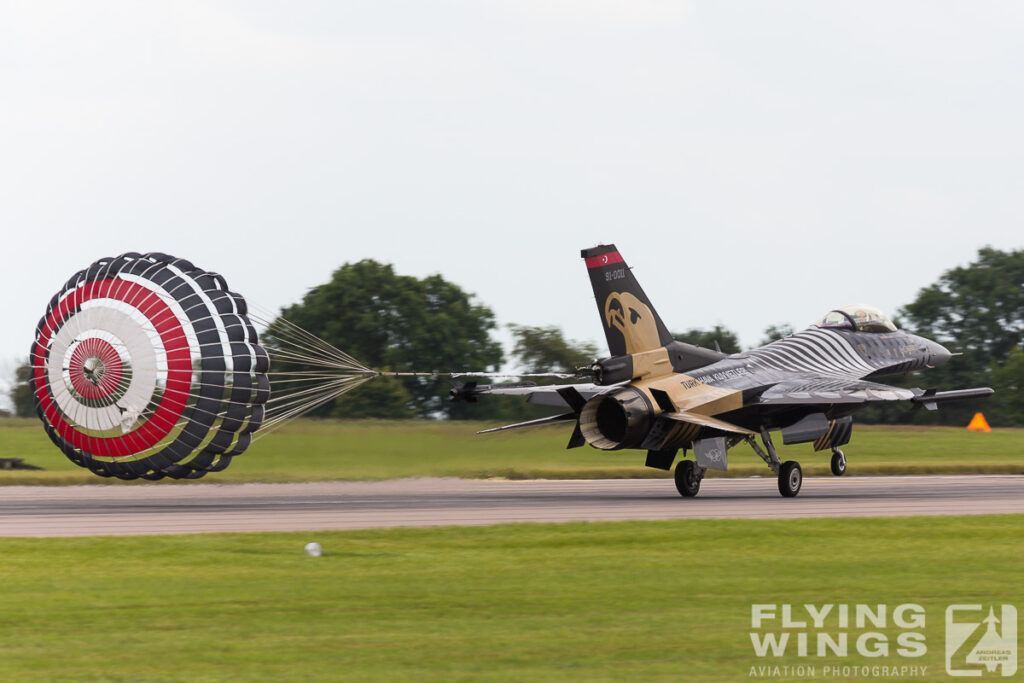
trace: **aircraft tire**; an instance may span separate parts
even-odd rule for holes
[[[700,489],[701,479],[697,474],[696,465],[692,460],[680,460],[676,466],[674,473],[675,486],[682,497],[693,497],[697,495]]]
[[[845,474],[847,469],[847,462],[845,456],[841,450],[836,449],[832,455],[831,464],[831,473],[836,476],[841,476]]]
[[[778,487],[780,492],[783,497],[794,497],[799,493],[802,483],[802,470],[798,462],[794,461],[785,461],[780,468],[778,478]]]

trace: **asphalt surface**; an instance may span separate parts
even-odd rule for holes
[[[807,478],[797,499],[782,499],[773,478],[705,479],[698,497],[686,500],[677,495],[671,480],[506,481],[443,479],[412,479],[375,482],[333,482],[288,484],[194,485],[105,485],[62,487],[0,486],[0,536],[71,536],[198,533],[205,532],[322,530],[402,526],[478,525],[514,522],[548,522],[656,519],[729,518],[771,519],[782,518],[1024,513],[1024,476],[970,476]]]

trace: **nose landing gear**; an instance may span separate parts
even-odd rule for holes
[[[831,471],[833,475],[838,476],[844,475],[847,469],[847,462],[843,451],[837,448],[833,448],[833,454],[831,460]]]

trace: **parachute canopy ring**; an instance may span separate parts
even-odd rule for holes
[[[268,353],[260,346],[243,297],[229,290],[222,276],[195,267],[190,261],[155,252],[146,254],[132,253],[99,260],[73,276],[52,299],[38,325],[30,356],[32,368],[30,382],[39,414],[51,439],[72,461],[101,475],[127,479],[194,478],[226,468],[234,456],[244,452],[262,421],[270,390]]]

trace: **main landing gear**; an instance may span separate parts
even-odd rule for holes
[[[798,494],[802,484],[802,471],[798,462],[794,461],[786,461],[781,466],[778,475],[778,487],[780,494],[784,497],[794,497]]]
[[[675,485],[680,494],[684,497],[695,497],[699,491],[701,482],[706,471],[706,468],[698,467],[696,463],[690,460],[680,460],[676,466],[674,474]]]
[[[753,435],[746,436],[746,440],[753,449],[766,463],[778,477],[778,487],[780,494],[784,497],[794,497],[799,493],[802,483],[802,469],[796,461],[781,462],[768,431],[762,427],[761,436],[764,446],[764,450],[759,446]]]
[[[726,450],[742,441],[746,441],[776,475],[779,493],[784,497],[791,498],[798,495],[802,486],[803,475],[801,465],[795,461],[781,461],[768,431],[762,427],[760,431],[761,443],[758,442],[754,434],[732,437],[726,443]],[[682,497],[694,497],[699,493],[701,482],[707,470],[691,460],[679,460],[675,468],[674,477],[676,487]],[[841,476],[846,473],[847,463],[844,453],[837,447],[832,448],[831,470],[834,476]],[[663,469],[667,469],[671,464],[671,458],[664,462]],[[651,461],[649,453],[648,465],[652,467]],[[672,456],[676,455],[673,449]]]

